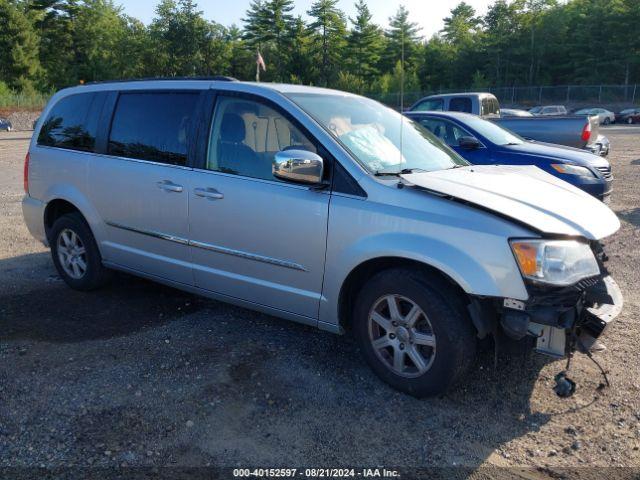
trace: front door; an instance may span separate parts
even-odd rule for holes
[[[323,280],[329,199],[329,192],[313,190],[306,186],[283,182],[272,175],[272,162],[276,152],[290,148],[307,149],[317,153],[317,149],[309,136],[275,105],[257,97],[228,96],[220,95],[217,99],[204,168],[194,170],[189,188],[190,202],[190,241],[196,286],[217,293],[314,319],[317,318]]]
[[[92,155],[89,171],[90,194],[97,211],[106,225],[101,247],[105,261],[159,277],[186,284],[193,285],[193,280],[188,243],[188,188],[191,170],[187,165],[189,131],[197,102],[199,92],[133,92],[120,93],[115,108],[108,140],[107,155]]]

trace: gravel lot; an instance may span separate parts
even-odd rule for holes
[[[106,289],[90,293],[73,292],[57,278],[47,250],[29,236],[21,216],[22,168],[29,132],[0,133],[0,398],[0,466],[207,466],[436,466],[539,466],[525,478],[552,478],[562,467],[607,466],[640,466],[640,326],[636,315],[640,302],[640,127],[615,127],[607,130],[614,149],[610,157],[617,183],[611,204],[622,220],[622,228],[608,243],[611,271],[625,293],[625,310],[604,337],[609,350],[598,355],[608,371],[613,388],[597,390],[602,378],[587,357],[577,356],[571,372],[579,387],[573,398],[560,400],[551,390],[554,376],[565,364],[536,355],[502,360],[496,371],[491,351],[481,356],[476,371],[462,387],[440,398],[418,400],[393,391],[378,380],[362,362],[352,340],[192,295],[120,274]]]

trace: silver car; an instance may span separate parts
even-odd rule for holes
[[[292,85],[259,84],[222,80],[159,80],[85,85],[57,92],[42,113],[25,162],[24,218],[32,235],[51,247],[53,261],[61,277],[72,289],[89,290],[102,286],[116,269],[179,288],[334,332],[354,335],[367,362],[386,383],[415,396],[435,395],[456,383],[473,364],[478,339],[505,334],[514,339],[535,338],[539,352],[561,357],[579,347],[590,348],[622,307],[621,293],[603,265],[606,258],[599,241],[619,229],[619,221],[607,206],[580,190],[532,166],[472,166],[418,124],[377,102],[344,92]]]

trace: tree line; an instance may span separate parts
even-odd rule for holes
[[[314,0],[305,18],[293,15],[294,0],[251,0],[240,25],[226,26],[205,17],[193,0],[160,0],[153,19],[148,25],[128,15],[111,0],[0,0],[0,92],[48,92],[81,82],[138,77],[227,75],[246,80],[254,80],[256,51],[260,51],[268,67],[261,75],[261,80],[327,86],[366,94],[398,92],[402,81],[405,91],[532,85],[615,83],[624,84],[640,82],[640,4],[639,0],[496,0],[482,16],[463,1],[453,8],[444,21],[444,29],[427,39],[402,5],[384,27],[374,23],[366,0],[356,0],[354,17],[348,17],[337,6],[338,0]]]

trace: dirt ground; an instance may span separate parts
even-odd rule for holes
[[[606,130],[614,149],[610,157],[616,181],[611,205],[622,221],[622,229],[606,242],[611,260],[608,266],[625,294],[625,310],[605,335],[607,350],[597,356],[609,373],[612,388],[596,389],[602,380],[596,366],[583,356],[576,357],[571,374],[579,385],[574,398],[560,399],[552,391],[553,377],[565,364],[536,355],[503,361],[494,369],[492,353],[484,354],[464,385],[442,397],[420,400],[395,392],[378,380],[364,364],[352,340],[122,275],[108,287],[88,294],[69,290],[55,273],[48,251],[29,236],[21,216],[22,170],[30,133],[21,131],[0,135],[0,466],[205,466],[393,466],[397,467],[466,466],[474,469],[485,466],[539,467],[535,478],[555,478],[564,467],[640,466],[640,326],[637,315],[640,299],[640,127],[615,127]]]

